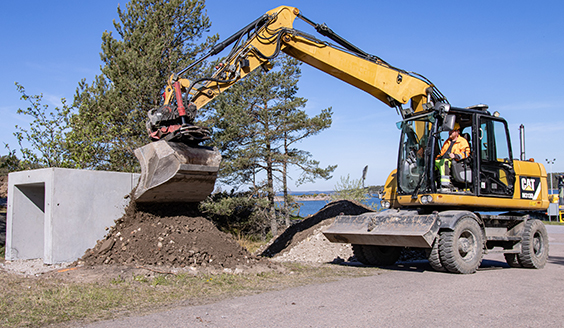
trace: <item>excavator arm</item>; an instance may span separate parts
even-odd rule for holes
[[[197,111],[223,92],[259,67],[265,70],[272,69],[271,61],[282,52],[327,73],[372,95],[397,111],[404,118],[420,111],[430,109],[435,103],[446,102],[445,97],[423,76],[394,67],[377,57],[366,53],[339,36],[324,24],[317,24],[300,14],[297,8],[281,6],[266,13],[224,41],[213,47],[211,51],[181,71],[172,75],[167,82],[164,94],[164,106],[148,112],[147,128],[152,140],[161,140],[136,150],[136,155],[140,161],[142,169],[141,180],[144,187],[138,188],[137,199],[145,201],[180,200],[198,201],[204,199],[211,191],[209,187],[195,194],[199,197],[171,196],[168,186],[173,184],[166,176],[178,176],[183,164],[190,164],[191,160],[186,149],[182,152],[175,150],[180,147],[190,149],[198,148],[197,143],[209,138],[209,130],[193,125]],[[182,178],[174,189],[175,194],[195,189],[188,184],[205,176],[205,185],[213,185],[217,171],[211,175],[205,164],[207,159],[218,167],[220,158],[218,152],[205,152],[199,152],[201,174],[196,170],[189,181]],[[193,69],[206,59],[221,52],[229,45],[233,46],[228,56],[219,64],[210,76],[192,80],[180,77],[185,73]],[[302,19],[337,44],[321,41],[306,33],[292,28],[296,18]],[[162,153],[175,155],[180,164],[170,165],[170,156],[165,160],[155,159]],[[153,175],[160,176],[158,190],[151,179]],[[144,193],[151,193],[152,197],[140,197]]]
[[[214,48],[203,59],[222,50],[230,44],[236,42],[231,52],[217,68],[213,75],[193,81],[178,77],[187,71],[190,67],[170,77],[165,92],[165,104],[179,103],[179,112],[184,112],[186,107],[191,109],[186,113],[188,121],[193,120],[196,111],[258,67],[268,70],[271,66],[270,61],[283,52],[326,73],[367,92],[391,107],[397,108],[402,117],[423,110],[424,104],[447,100],[430,82],[422,76],[393,67],[378,57],[367,54],[336,34],[324,24],[316,24],[302,15],[297,8],[282,6],[268,12]],[[339,44],[335,45],[321,41],[310,35],[292,28],[295,18],[299,18],[316,28],[318,32]],[[410,101],[411,105],[405,109],[400,106]],[[188,92],[188,97],[180,98],[184,92]]]

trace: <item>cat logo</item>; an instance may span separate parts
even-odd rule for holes
[[[540,178],[525,177],[521,177],[520,180],[521,198],[526,199],[535,200],[539,197],[541,188],[540,183]]]

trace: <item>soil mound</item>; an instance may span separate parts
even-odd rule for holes
[[[315,214],[299,223],[293,225],[284,231],[267,249],[262,252],[261,256],[273,257],[284,251],[292,249],[304,240],[314,235],[315,231],[320,229],[321,226],[325,227],[333,221],[326,222],[326,220],[332,219],[340,214],[349,215],[359,215],[363,213],[373,211],[372,209],[358,202],[343,200],[332,202],[328,204]]]
[[[126,210],[126,214],[121,218],[117,220],[104,239],[100,240],[94,248],[87,250],[81,260],[87,265],[112,264],[143,265],[172,266],[176,267],[195,266],[227,268],[235,268],[241,265],[251,265],[260,261],[252,256],[229,235],[218,230],[213,223],[201,216],[197,208],[197,204],[154,204],[150,206],[143,206],[132,202]]]

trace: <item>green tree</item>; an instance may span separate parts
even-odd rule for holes
[[[160,105],[165,84],[170,74],[190,64],[213,44],[218,37],[209,37],[202,43],[197,43],[211,25],[205,10],[205,0],[133,0],[126,4],[126,11],[118,7],[119,22],[113,21],[118,37],[107,31],[102,34],[101,73],[91,83],[81,82],[76,92],[74,105],[78,111],[71,121],[72,131],[68,134],[73,159],[78,167],[127,171],[137,170],[138,164],[133,154],[133,150],[149,142],[145,127],[146,112]]]
[[[334,191],[331,196],[332,201],[343,200],[352,200],[360,202],[366,201],[368,199],[367,194],[365,189],[362,185],[362,179],[351,179],[349,174],[345,177],[341,177],[339,183],[338,181],[334,188]]]
[[[21,95],[20,99],[29,103],[29,107],[22,109],[18,109],[17,113],[30,117],[32,120],[29,124],[29,128],[25,128],[17,125],[15,127],[17,131],[14,134],[18,141],[22,155],[21,160],[16,161],[14,152],[7,146],[10,153],[5,163],[10,166],[10,170],[20,169],[32,169],[44,167],[72,167],[73,165],[69,155],[69,150],[65,135],[69,132],[71,109],[67,104],[65,98],[61,99],[62,107],[56,107],[51,111],[47,105],[42,103],[43,95],[27,95],[25,88],[16,82],[15,84],[18,91]]]
[[[331,126],[332,122],[332,113],[331,108],[325,109],[318,115],[313,117],[309,117],[303,108],[305,107],[307,100],[301,97],[296,96],[298,89],[298,80],[301,75],[300,64],[295,58],[283,57],[281,70],[282,75],[279,83],[284,86],[281,93],[281,100],[280,105],[282,117],[281,117],[279,130],[281,131],[283,144],[283,155],[281,159],[282,170],[281,174],[283,197],[283,211],[286,226],[290,226],[290,207],[292,207],[294,201],[288,194],[288,170],[289,166],[295,166],[299,169],[300,175],[297,181],[297,185],[309,182],[313,182],[317,179],[330,179],[332,172],[336,169],[337,165],[333,165],[326,168],[319,167],[319,161],[312,159],[312,153],[295,148],[296,143],[308,137],[315,135]]]
[[[200,209],[221,229],[238,236],[242,235],[247,236],[259,236],[264,240],[267,234],[269,222],[266,213],[269,207],[266,199],[254,197],[251,192],[236,192],[232,189],[231,192],[218,192],[211,195],[205,200],[200,203]]]
[[[15,150],[10,150],[9,145],[5,144],[6,149],[8,150],[8,154],[0,157],[0,176],[7,175],[8,173],[16,171],[20,169],[20,160],[17,158]]]
[[[229,89],[209,106],[207,112],[208,124],[214,127],[213,143],[221,150],[223,157],[221,179],[224,183],[235,185],[252,184],[251,190],[258,197],[266,196],[270,207],[269,212],[270,226],[273,236],[277,234],[278,225],[275,208],[275,181],[287,180],[287,165],[300,165],[304,172],[303,179],[314,179],[320,177],[328,177],[334,166],[323,169],[318,167],[319,163],[310,159],[311,154],[291,147],[297,142],[330,126],[331,109],[327,109],[314,118],[309,118],[302,109],[307,100],[295,96],[298,89],[297,84],[300,72],[297,60],[283,58],[273,63],[274,69],[267,73],[261,70],[254,71],[243,80]],[[259,174],[266,179],[257,181]],[[287,183],[283,186],[287,191]]]

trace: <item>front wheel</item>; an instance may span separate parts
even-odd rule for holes
[[[542,222],[542,221],[535,219],[530,219],[525,224],[522,242],[522,250],[518,257],[520,264],[526,268],[531,268],[540,269],[544,267],[547,261],[549,248],[548,239],[548,234],[546,228]]]
[[[444,267],[450,272],[454,273],[469,274],[475,272],[481,263],[483,252],[483,237],[482,230],[478,223],[471,217],[466,217],[458,221],[453,231],[444,231],[440,233],[439,244],[439,253],[440,261]]]
[[[440,260],[438,247],[439,243],[439,237],[441,236],[437,236],[433,243],[433,245],[431,249],[427,250],[427,258],[431,267],[436,271],[443,272],[447,271],[446,270],[442,264]]]
[[[368,262],[365,256],[364,257],[363,247],[362,245],[356,244],[352,244],[352,247],[353,253],[357,260],[363,264],[368,265]]]
[[[353,251],[357,259],[362,263],[366,265],[377,266],[386,266],[393,265],[399,258],[401,254],[402,248],[400,247],[385,246],[367,245],[353,245]]]

